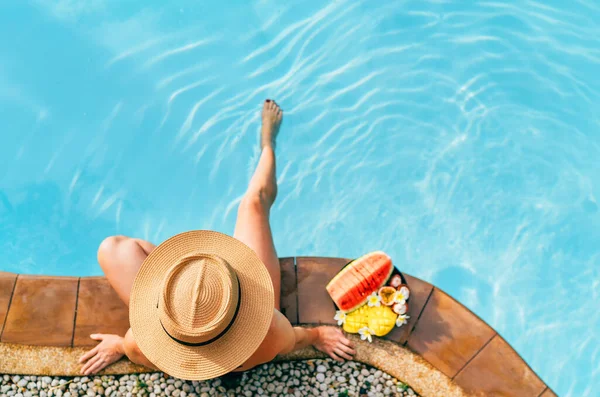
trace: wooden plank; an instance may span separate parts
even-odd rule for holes
[[[0,272],[0,336],[2,333],[8,311],[16,280],[17,274],[5,272]]]
[[[281,276],[281,295],[280,300],[281,311],[293,325],[298,324],[297,295],[297,282],[295,260],[292,256],[287,258],[280,258]]]
[[[497,334],[459,373],[454,380],[467,391],[481,393],[492,396],[510,396],[537,397],[545,390],[546,386],[515,351],[511,348],[512,347]]]
[[[78,277],[53,277],[20,275],[17,279],[11,305],[9,309],[1,341],[4,342],[34,345],[59,346],[70,346],[73,334],[74,320],[77,295]]]
[[[557,397],[557,396],[550,388],[546,388],[545,391],[538,397]]]
[[[469,310],[439,289],[435,288],[407,342],[409,348],[419,354],[441,371],[450,377],[454,377],[473,356],[495,335],[495,331]]]
[[[103,277],[85,277],[80,280],[76,320],[73,341],[73,346],[92,346],[97,344],[98,342],[90,338],[90,334],[94,333],[115,334],[124,336],[129,327],[128,307],[123,303],[109,283],[107,279]]]
[[[296,258],[298,290],[297,288],[298,302],[299,323],[308,324],[337,324],[334,320],[335,312],[335,306],[325,288],[327,284],[341,269],[350,260],[341,258],[303,257]]]

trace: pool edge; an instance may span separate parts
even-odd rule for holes
[[[384,345],[381,353],[368,353],[363,341],[356,342],[362,352],[357,353],[357,360],[381,369],[408,383],[424,396],[437,395],[434,389],[419,384],[419,377],[406,378],[407,374],[391,366],[401,358],[413,357],[409,360],[418,364],[420,376],[427,379],[448,380],[453,387],[466,391],[464,395],[490,395],[506,393],[514,395],[538,397],[555,395],[551,390],[510,345],[491,327],[466,307],[440,289],[415,277],[408,275],[412,292],[411,323],[368,346],[374,351]],[[95,342],[89,339],[89,332],[119,333],[128,328],[127,309],[120,301],[104,277],[69,277],[17,275],[13,273],[0,272],[0,283],[14,286],[0,291],[0,356],[9,358],[0,362],[0,373],[42,373],[45,368],[58,368],[58,361],[74,366],[79,355]],[[343,258],[301,257],[280,258],[282,269],[282,286],[281,301],[282,311],[294,325],[335,324],[333,320],[334,307],[324,288],[325,283],[348,261]],[[143,368],[123,360],[110,368],[107,373],[147,372]],[[48,298],[49,293],[60,296],[60,302]],[[77,375],[76,371],[72,369],[60,375]],[[439,389],[448,387],[432,381]],[[294,355],[288,355],[281,359],[293,359]],[[316,358],[314,352],[305,358]],[[389,351],[393,351],[399,356],[390,356]],[[31,367],[26,366],[31,360]]]

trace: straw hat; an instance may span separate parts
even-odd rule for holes
[[[267,334],[274,310],[274,293],[271,278],[266,268],[254,251],[235,238],[217,232],[200,230],[182,233],[167,240],[154,249],[143,263],[135,279],[130,297],[129,317],[134,338],[142,353],[161,370],[175,377],[191,380],[202,380],[217,377],[235,369],[245,362],[257,349]]]

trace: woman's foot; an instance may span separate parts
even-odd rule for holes
[[[279,130],[283,115],[283,112],[279,106],[273,100],[267,99],[264,103],[262,113],[261,142],[261,148],[268,146],[274,148],[275,146],[275,140]]]

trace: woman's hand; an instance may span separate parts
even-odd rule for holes
[[[87,352],[79,359],[79,363],[85,363],[80,371],[85,375],[95,374],[104,368],[120,359],[124,355],[123,338],[117,335],[103,334],[93,334],[89,336],[93,339],[101,341],[98,345],[91,350]]]
[[[335,360],[339,362],[344,362],[344,359],[348,360],[352,360],[352,356],[356,353],[350,340],[345,337],[343,333],[339,328],[328,326],[321,326],[316,328],[318,331],[318,336],[317,341],[312,345],[317,349],[329,355]]]

